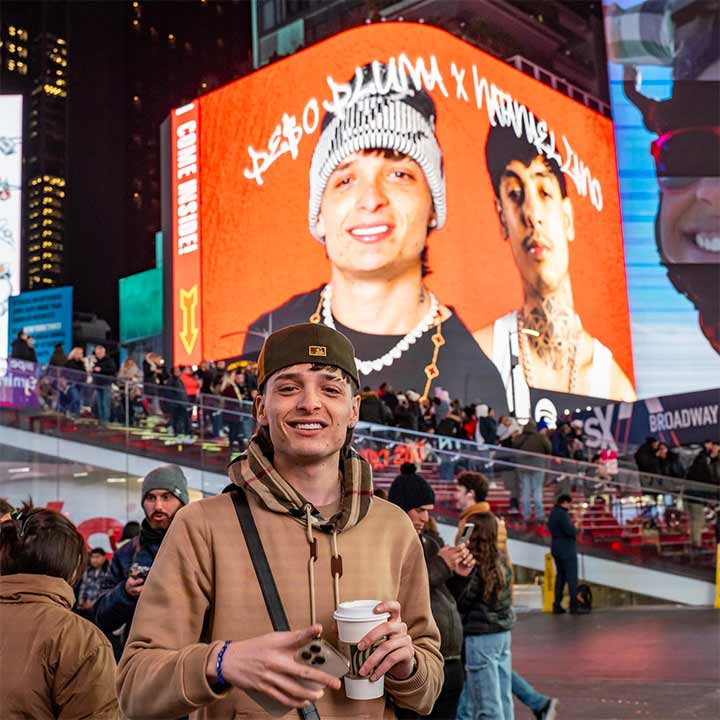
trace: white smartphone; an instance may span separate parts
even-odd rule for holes
[[[459,543],[460,544],[467,544],[475,528],[475,523],[466,523],[463,528]]]

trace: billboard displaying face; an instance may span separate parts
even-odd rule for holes
[[[173,338],[175,363],[254,354],[272,330],[298,322],[323,322],[347,333],[356,348],[362,383],[375,388],[383,382],[430,397],[442,391],[468,402],[487,402],[499,412],[514,406],[521,417],[529,415],[530,386],[602,398],[634,399],[633,371],[612,127],[611,121],[441,30],[422,25],[389,23],[350,30],[228,85],[173,113],[170,123],[172,190]]]
[[[8,323],[9,297],[20,292],[20,249],[21,215],[22,129],[22,95],[0,95],[0,358],[7,357],[9,343],[12,338],[8,338]]]
[[[605,7],[613,115],[615,122],[635,365],[638,393],[643,397],[681,393],[717,387],[720,374],[720,98],[720,20],[716,3],[698,1],[677,3],[672,0],[647,3],[612,0]]]

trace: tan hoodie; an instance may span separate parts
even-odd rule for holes
[[[120,662],[117,687],[121,706],[130,720],[176,717],[191,713],[194,719],[267,718],[267,714],[239,688],[218,695],[209,685],[204,672],[209,654],[226,639],[245,640],[273,631],[230,495],[225,494],[191,503],[177,513],[159,551],[138,604],[125,652]],[[439,651],[439,634],[430,609],[427,571],[421,543],[407,515],[399,507],[375,498],[366,516],[357,525],[338,536],[339,552],[343,559],[343,573],[340,583],[341,601],[361,599],[398,600],[416,649],[417,669],[409,679],[400,681],[385,676],[385,689],[397,704],[428,715],[443,684],[443,661]],[[287,515],[266,510],[251,492],[247,496],[292,630],[310,625],[309,585],[307,567],[309,550],[304,527]],[[381,719],[394,717],[392,705],[383,698],[367,701],[348,700],[342,691],[327,690],[317,706],[322,719],[347,718]],[[323,624],[325,638],[337,643],[337,632],[332,619],[334,605],[330,564],[330,536],[316,531],[319,557],[315,568],[318,623]],[[285,718],[298,718],[294,711]]]
[[[72,589],[63,579],[36,574],[15,574],[0,577],[0,718],[17,718],[79,720],[106,720],[120,717],[114,687],[116,667],[110,642],[96,626],[71,611],[74,598]]]

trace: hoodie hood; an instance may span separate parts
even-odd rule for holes
[[[313,526],[325,532],[339,532],[348,530],[362,520],[369,510],[373,496],[372,467],[350,447],[341,452],[340,467],[342,479],[341,505],[339,512],[326,521],[321,519],[319,511],[277,472],[269,459],[263,453],[256,439],[252,439],[247,449],[228,467],[231,481],[255,496],[264,507],[270,511],[289,515],[302,524],[306,525],[306,507],[311,507],[311,521]]]

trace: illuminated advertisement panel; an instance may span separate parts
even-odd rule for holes
[[[20,251],[22,198],[21,187],[22,159],[22,95],[0,95],[0,358],[7,357],[9,344],[8,329],[9,297],[20,292]]]
[[[646,3],[613,0],[605,4],[605,22],[611,86],[611,101],[615,127],[637,391],[642,398],[717,388],[720,383],[720,121],[720,16],[715,3],[668,0]]]
[[[195,281],[202,358],[252,357],[270,331],[297,322],[324,322],[348,334],[356,349],[362,384],[376,389],[382,382],[429,397],[441,390],[468,402],[487,402],[499,413],[515,406],[520,417],[530,414],[530,387],[601,398],[634,399],[634,379],[612,125],[611,121],[441,30],[421,25],[388,23],[349,30],[196,100],[198,126],[201,242],[192,262],[200,261],[200,282]],[[173,142],[179,144],[177,122],[189,122],[187,112],[173,119]],[[188,290],[189,282],[178,281],[176,263],[173,287]],[[182,326],[176,313],[175,336]]]
[[[200,294],[201,279],[200,275],[201,253],[199,143],[199,115],[197,103],[192,103],[174,111],[171,116],[172,192],[173,243],[172,256],[172,277],[173,356],[176,364],[195,364],[200,362],[202,340]]]

